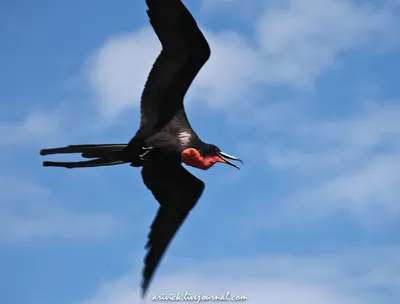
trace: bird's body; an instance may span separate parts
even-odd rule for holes
[[[162,45],[162,50],[152,68],[143,91],[141,101],[140,127],[128,144],[82,145],[71,145],[65,147],[41,150],[41,155],[65,153],[81,153],[82,157],[92,159],[79,162],[43,162],[44,166],[71,168],[104,166],[128,163],[134,167],[142,167],[142,180],[161,206],[152,224],[146,247],[148,251],[143,272],[142,295],[144,295],[162,256],[177,231],[202,194],[205,186],[203,182],[194,176],[182,166],[182,163],[201,169],[206,170],[219,161],[239,168],[227,159],[241,160],[222,152],[215,145],[204,143],[192,128],[184,110],[184,97],[193,80],[210,56],[210,48],[192,16],[180,0],[146,0],[150,22]]]

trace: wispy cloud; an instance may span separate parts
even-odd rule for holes
[[[249,2],[246,2],[238,0],[201,0],[201,8],[200,12],[207,15],[214,14],[216,16],[223,13],[229,18],[240,18],[246,20],[254,20],[254,16],[257,15],[265,9],[266,2],[264,1],[257,0]]]
[[[298,303],[310,304],[357,303],[390,303],[400,292],[398,285],[400,278],[398,274],[400,264],[392,261],[398,252],[397,248],[380,249],[368,248],[360,259],[359,252],[334,256],[322,257],[304,257],[281,255],[242,259],[228,259],[211,262],[192,261],[193,264],[186,263],[182,270],[176,270],[173,274],[160,276],[154,281],[150,295],[172,294],[189,292],[194,294],[213,295],[222,295],[229,291],[231,295],[247,295],[249,303],[269,303],[273,304]],[[106,304],[110,303],[121,304],[130,303],[138,300],[139,296],[138,290],[131,288],[138,276],[136,272],[124,276],[119,279],[102,285],[95,296],[81,303],[88,304]],[[394,298],[386,298],[381,288],[389,289]]]
[[[268,143],[262,148],[257,144],[257,149],[265,151],[267,158],[267,166],[276,173],[285,173],[284,176],[289,175],[299,190],[289,194],[276,205],[276,213],[272,213],[268,225],[294,224],[308,222],[312,222],[339,212],[344,212],[352,216],[362,224],[375,228],[388,225],[400,216],[398,201],[400,185],[399,165],[400,137],[400,124],[397,118],[400,114],[400,108],[396,102],[384,103],[366,103],[356,111],[344,118],[324,120],[302,116],[291,115],[291,123],[282,128],[276,128],[273,121],[266,125],[266,134],[275,134],[275,140]],[[287,181],[281,180],[290,187]]]
[[[146,27],[129,34],[121,35],[108,39],[104,46],[99,49],[95,55],[90,58],[87,73],[89,83],[94,91],[95,96],[100,110],[99,114],[108,117],[114,117],[127,108],[139,105],[142,91],[146,80],[152,66],[161,49],[161,46],[151,27]]]
[[[144,85],[153,63],[160,51],[161,46],[151,28],[145,28],[131,34],[123,35],[109,39],[108,43],[92,58],[88,73],[90,83],[100,101],[99,106],[101,112],[104,116],[113,118],[126,109],[138,106]],[[256,81],[252,74],[261,58],[259,53],[248,46],[245,39],[239,35],[231,32],[216,34],[207,32],[207,36],[212,46],[212,59],[200,73],[193,87],[190,91],[191,97],[196,98],[202,101],[213,100],[207,105],[216,106],[228,102],[238,94],[243,93],[248,89],[249,79],[253,77],[252,82]]]
[[[357,47],[365,46],[373,41],[377,41],[395,33],[396,19],[392,11],[384,8],[379,8],[371,4],[340,0],[325,0],[316,2],[312,0],[289,0],[280,2],[276,2],[267,9],[259,21],[257,30],[262,49],[269,59],[270,80],[285,83],[289,83],[295,86],[304,86],[308,87],[313,85],[315,77],[325,70],[338,64],[338,56]]]
[[[15,145],[30,145],[33,143],[41,143],[62,136],[63,132],[61,132],[62,128],[60,123],[62,115],[58,109],[51,111],[35,111],[29,114],[23,119],[19,121],[0,121],[0,145],[10,144]]]
[[[67,238],[73,237],[76,238],[89,237],[100,238],[114,235],[121,227],[116,218],[109,214],[97,213],[74,212],[67,209],[59,203],[50,190],[46,188],[26,177],[20,176],[13,173],[1,175],[0,180],[2,190],[0,194],[0,242],[14,242],[27,241],[38,238],[58,237]]]
[[[268,5],[254,27],[255,41],[233,31],[212,32],[202,27],[211,46],[212,56],[195,81],[187,99],[200,101],[212,108],[217,108],[222,105],[248,103],[252,98],[251,93],[256,85],[263,84],[277,83],[297,88],[309,88],[313,86],[315,78],[324,71],[337,65],[340,55],[356,48],[365,46],[378,38],[383,42],[392,37],[395,32],[396,19],[390,10],[376,7],[372,5],[340,0],[324,0],[317,4],[312,1],[291,0]],[[125,109],[138,106],[142,89],[151,67],[161,47],[155,35],[149,27],[128,34],[110,38],[106,43],[90,60],[89,80],[100,102],[100,109],[105,116],[114,117]]]

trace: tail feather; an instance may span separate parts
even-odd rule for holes
[[[61,162],[45,161],[41,164],[46,167],[80,168],[91,167],[105,166],[116,165],[126,163],[130,163],[123,157],[123,153],[121,153],[127,145],[125,144],[102,144],[98,145],[92,144],[88,144],[86,145],[71,145],[64,147],[55,148],[47,149],[42,149],[40,152],[41,155],[66,154],[75,153],[81,153],[82,157],[87,158],[96,158],[91,160],[86,161],[70,162]]]
[[[77,153],[82,153],[92,151],[101,150],[105,151],[116,150],[121,150],[126,147],[126,144],[97,144],[99,145],[91,144],[87,144],[85,145],[71,145],[64,147],[45,149],[40,150],[40,155],[64,154]]]
[[[70,169],[75,168],[95,167],[104,166],[116,165],[120,164],[127,163],[127,161],[119,160],[109,160],[100,158],[98,159],[90,160],[90,161],[68,162],[61,162],[45,161],[41,164],[45,167],[61,167]]]
[[[109,146],[92,149],[82,152],[81,156],[85,158],[95,158],[104,157],[112,153],[118,152],[123,150],[127,145],[117,145],[113,146]]]

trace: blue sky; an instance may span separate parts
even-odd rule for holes
[[[246,162],[240,171],[219,164],[206,172],[188,169],[206,182],[206,191],[169,249],[151,287],[150,294],[192,292],[207,295],[233,294],[247,296],[250,303],[303,303],[312,304],[395,303],[400,297],[400,203],[400,93],[398,82],[400,6],[397,1],[303,0],[267,1],[211,0],[187,1],[186,4],[198,21],[211,45],[212,56],[195,81],[186,98],[187,112],[194,127],[203,140],[214,143],[229,154],[241,156]],[[77,170],[42,168],[38,149],[75,143],[128,142],[139,124],[139,98],[147,74],[161,47],[147,21],[144,1],[34,1],[0,1],[1,68],[0,113],[0,145],[2,150],[0,178],[0,302],[20,304],[123,304],[137,302],[145,240],[158,205],[141,181],[139,170],[126,166]]]

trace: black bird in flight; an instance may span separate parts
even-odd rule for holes
[[[144,183],[159,203],[160,207],[152,224],[146,247],[148,251],[144,261],[143,279],[141,285],[141,296],[144,297],[162,256],[179,228],[200,197],[205,187],[204,182],[194,176],[182,166],[182,162],[190,166],[204,170],[208,169],[218,162],[240,168],[230,160],[242,162],[239,158],[231,156],[221,151],[217,146],[203,142],[191,127],[185,112],[183,100],[190,85],[202,67],[210,57],[210,48],[192,15],[180,0],[146,0],[148,8],[147,12],[150,22],[162,45],[162,49],[150,72],[141,97],[140,128],[128,144],[72,145],[64,147],[40,150],[41,155],[68,153],[81,153],[83,158],[91,158],[91,160],[75,162],[59,162],[45,161],[42,166],[49,167],[80,168],[114,165],[128,163],[134,167],[143,167],[141,172]]]

